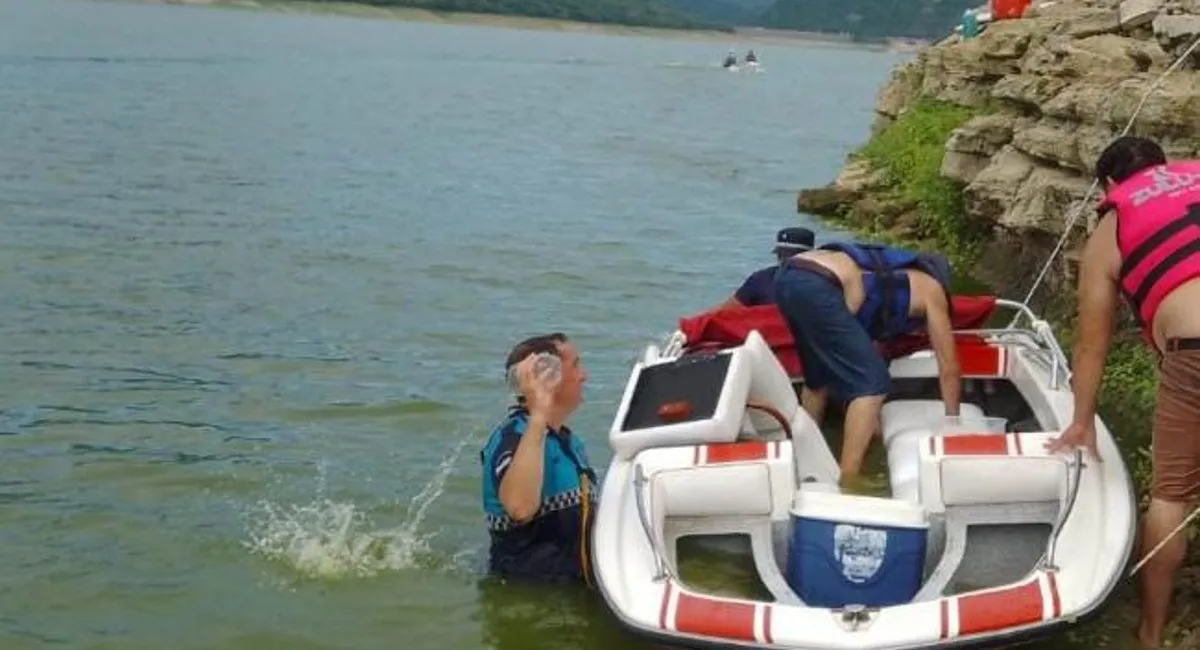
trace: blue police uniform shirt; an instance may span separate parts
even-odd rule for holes
[[[513,407],[505,421],[493,430],[481,454],[483,468],[481,485],[483,505],[490,537],[489,572],[507,577],[549,580],[582,578],[581,547],[582,535],[590,533],[598,491],[594,474],[588,464],[584,443],[565,426],[556,431],[549,429],[543,444],[543,480],[540,508],[531,520],[524,523],[515,522],[505,511],[499,499],[499,485],[510,468],[530,416],[524,408]],[[581,474],[589,476],[587,523],[583,521]]]
[[[753,306],[771,304],[775,304],[774,278],[779,268],[779,265],[772,265],[758,270],[748,276],[735,292],[734,296],[738,302],[745,306]]]

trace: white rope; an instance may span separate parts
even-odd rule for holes
[[[1062,235],[1054,249],[1029,290],[1023,302],[1027,305],[1036,292],[1056,258],[1068,239],[1079,217],[1083,214],[1088,201],[1099,184],[1099,179],[1095,179],[1092,183],[1084,197],[1075,205],[1075,209],[1071,211]],[[1144,94],[1127,124],[1118,137],[1126,136],[1131,129],[1149,97],[1171,73],[1175,71],[1200,45],[1200,36],[1159,76]],[[1016,321],[1015,317],[1008,327],[1013,327]]]
[[[1143,558],[1129,573],[1129,577],[1133,576],[1169,542],[1173,538],[1191,523],[1200,513],[1200,507],[1196,507],[1193,511],[1186,519],[1153,548]]]

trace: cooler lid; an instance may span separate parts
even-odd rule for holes
[[[928,528],[927,511],[921,505],[904,500],[804,490],[795,492],[791,512],[793,516],[860,525],[914,528]]]

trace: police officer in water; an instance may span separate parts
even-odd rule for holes
[[[481,453],[483,506],[490,536],[489,573],[509,579],[541,581],[579,581],[592,584],[590,537],[598,490],[595,472],[589,467],[584,443],[565,423],[582,402],[582,392],[587,376],[574,345],[562,332],[532,337],[517,344],[509,354],[504,367],[516,399],[502,422],[493,430]]]

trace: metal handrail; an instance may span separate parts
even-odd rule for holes
[[[1009,308],[1018,312],[1018,316],[1009,324],[1007,329],[1015,329],[1015,325],[1021,316],[1025,316],[1029,321],[1032,329],[1036,337],[1051,354],[1053,358],[1053,363],[1051,369],[1051,387],[1056,390],[1064,383],[1069,384],[1072,375],[1069,360],[1059,344],[1048,321],[1037,317],[1026,303],[1003,299],[996,299],[996,306]],[[1063,373],[1060,378],[1058,371],[1060,367]]]
[[[650,482],[645,473],[641,463],[636,463],[634,467],[634,477],[633,484],[636,491],[635,500],[639,519],[644,532],[651,547],[651,551],[655,564],[656,572],[653,578],[657,583],[669,577],[678,580],[658,542],[658,538],[653,529],[645,502],[645,496],[646,488]]]
[[[1042,568],[1053,570],[1058,569],[1055,559],[1057,544],[1062,528],[1071,514],[1077,499],[1083,468],[1085,467],[1082,450],[1075,449],[1072,463],[1074,470],[1072,474],[1068,475],[1068,498],[1049,536],[1046,553],[1041,564]]]

